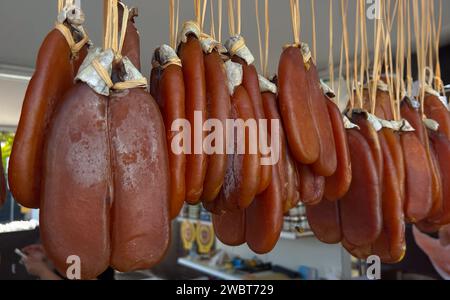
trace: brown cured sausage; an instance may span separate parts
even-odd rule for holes
[[[317,175],[312,171],[311,166],[298,164],[298,171],[300,179],[300,198],[303,203],[309,205],[313,205],[317,204],[322,201],[324,195],[325,185],[325,177]]]
[[[137,9],[133,7],[130,11],[129,18],[127,22],[127,26],[126,33],[122,50],[122,56],[127,57],[138,70],[141,70],[140,47],[140,36],[138,31],[135,25],[135,19],[138,15]],[[122,20],[121,16],[118,20]]]
[[[159,98],[160,92],[159,93],[160,85],[159,87],[162,74],[162,69],[158,62],[156,61],[157,57],[154,57],[152,61],[152,67],[150,75],[149,91],[152,96],[161,108],[163,106]],[[159,49],[155,50],[155,53],[160,50]]]
[[[431,218],[441,213],[442,207],[443,194],[442,185],[442,181],[439,167],[436,156],[430,144],[427,130],[425,126],[420,112],[414,108],[409,100],[402,101],[401,110],[402,117],[406,119],[410,123],[412,127],[416,129],[414,132],[421,142],[427,152],[428,164],[430,168],[432,176],[432,208],[429,213],[429,217]]]
[[[206,84],[205,75],[205,68],[203,58],[203,52],[199,40],[191,33],[187,38],[187,42],[180,45],[179,50],[179,54],[183,67],[183,71],[185,86],[185,97],[186,118],[191,125],[192,129],[192,145],[191,154],[186,155],[186,201],[190,204],[198,204],[203,192],[203,184],[205,179],[207,168],[207,156],[201,148],[201,154],[195,154],[194,150],[195,138],[195,132],[194,128],[200,126],[203,128],[203,124],[195,124],[194,119],[195,112],[200,113],[204,123],[207,118]],[[207,136],[203,130],[202,135],[203,139]]]
[[[450,113],[448,109],[444,105],[437,97],[433,95],[427,94],[425,98],[424,111],[427,117],[436,121],[439,123],[439,132],[443,133],[450,141]]]
[[[161,260],[169,244],[170,233],[169,212],[170,179],[169,174],[169,165],[163,120],[156,104],[152,98],[145,90],[137,88],[111,94],[108,112],[110,132],[111,158],[114,169],[112,186],[114,190],[113,196],[111,245],[112,249],[110,265],[122,272],[127,272],[142,269],[148,269]]]
[[[73,86],[74,77],[78,71],[76,60],[83,61],[87,52],[86,47],[82,49],[77,58],[71,59],[71,50],[66,40],[59,30],[55,29],[48,34],[39,51],[36,64],[36,70],[28,86],[23,105],[21,116],[15,138],[8,171],[10,189],[14,196],[15,200],[25,207],[34,208],[40,208],[40,194],[42,163],[42,154],[45,136],[52,116],[56,108],[61,102],[65,93]]]
[[[1,146],[0,148],[0,207],[5,203],[6,199],[6,192],[7,194],[6,187],[6,182],[4,170],[3,166],[2,153]]]
[[[398,169],[394,160],[393,151],[390,149],[394,149],[400,144],[397,140],[395,145],[390,145],[386,135],[391,135],[395,136],[393,130],[385,128],[380,136],[380,143],[383,154],[383,177],[382,200],[383,224],[383,228],[380,235],[373,245],[373,253],[379,256],[384,263],[398,263],[404,256],[406,248],[405,239],[405,228],[403,208],[403,200],[400,187],[401,185],[398,175]],[[395,141],[393,138],[391,141]]]
[[[405,187],[405,206],[404,210],[407,221],[414,223],[422,221],[428,216],[432,206],[432,175],[427,156],[426,150],[416,135],[412,132],[402,132],[400,137],[405,160],[405,172],[406,176]]]
[[[266,119],[265,117],[263,105],[261,95],[258,76],[256,69],[254,65],[249,65],[242,59],[236,56],[232,58],[233,61],[242,65],[243,71],[243,78],[242,85],[246,90],[252,103],[255,115],[257,121]],[[260,176],[260,185],[258,189],[258,194],[262,193],[269,185],[271,181],[271,174],[272,176],[271,166],[265,165],[261,165]],[[261,129],[258,123],[258,142],[260,139],[259,132]],[[262,135],[267,136],[267,134],[265,133]]]
[[[286,213],[297,205],[300,200],[299,185],[299,177],[296,164],[289,149],[280,114],[279,114],[276,95],[270,92],[264,92],[262,95],[264,111],[269,123],[269,133],[272,137],[272,132],[271,120],[279,120],[280,127],[279,132],[280,157],[277,165],[279,170],[279,174],[281,183],[281,190],[284,207],[283,211]]]
[[[250,146],[249,128],[245,129],[245,154],[237,154],[229,155],[227,162],[227,169],[224,184],[222,189],[226,211],[242,210],[248,207],[252,202],[257,193],[259,187],[260,163],[260,158],[259,154],[251,154],[249,150]],[[254,120],[254,116],[253,107],[244,86],[238,86],[235,91],[232,97],[232,102],[231,119],[240,119],[245,122],[249,120]],[[235,147],[237,151],[237,134],[235,134]]]
[[[305,164],[311,164],[317,161],[320,151],[319,137],[316,129],[310,107],[310,92],[308,88],[307,70],[303,60],[303,57],[300,49],[295,47],[287,47],[282,54],[280,60],[278,72],[279,94],[279,102],[280,110],[287,135],[289,145],[293,155],[298,162]]]
[[[249,247],[252,251],[258,254],[265,254],[272,251],[279,239],[283,225],[283,200],[281,196],[281,185],[278,166],[274,165],[272,168],[272,177],[270,185],[262,194],[258,195],[251,205],[247,208],[245,213],[246,219],[246,240]]]
[[[346,194],[350,186],[352,178],[351,162],[346,132],[340,110],[332,101],[327,101],[328,112],[329,114],[333,130],[336,148],[337,162],[337,168],[335,174],[325,179],[325,188],[324,195],[327,200],[332,201],[338,200]]]
[[[238,246],[244,244],[246,241],[246,233],[245,224],[246,226],[245,210],[237,210],[233,212],[223,212],[219,215],[213,214],[212,219],[213,224],[216,237],[223,243],[230,246]],[[221,193],[218,198],[223,197],[223,194]],[[220,202],[220,199],[216,199],[215,202]]]
[[[108,126],[107,97],[96,94],[91,88],[84,84],[78,83],[64,97],[62,104],[55,115],[48,132],[48,136],[44,152],[40,220],[40,229],[43,244],[49,257],[61,274],[66,274],[67,265],[66,261],[69,256],[76,255],[81,259],[81,279],[94,279],[109,266],[110,258],[110,209],[113,199],[111,163],[111,156],[108,137]]]
[[[376,164],[370,147],[363,135],[356,130],[352,129],[347,131],[352,167],[352,182],[349,191],[340,201],[340,213],[343,236],[348,243],[357,247],[371,245],[378,237],[381,232],[382,226],[381,196],[382,192]]]
[[[313,116],[314,123],[318,133],[319,138],[320,150],[319,158],[312,166],[313,171],[318,175],[328,177],[334,174],[337,168],[337,160],[335,140],[334,139],[332,126],[326,103],[328,100],[321,89],[319,77],[315,65],[311,61],[311,66],[308,75],[308,83],[311,96],[310,101],[311,112]]]
[[[324,243],[329,244],[336,244],[342,241],[342,235],[339,212],[339,205],[337,201],[330,201],[326,199],[315,205],[306,205],[306,215],[310,226],[314,234],[318,239]]]
[[[164,119],[166,138],[169,158],[170,182],[170,217],[173,219],[179,214],[184,202],[186,194],[185,180],[186,158],[184,153],[174,153],[171,148],[172,142],[177,133],[172,131],[172,123],[177,120],[185,118],[185,95],[183,74],[180,66],[172,64],[163,69],[159,83],[159,90],[160,108]]]
[[[227,85],[227,78],[223,61],[218,51],[214,50],[208,54],[204,54],[205,73],[206,81],[206,90],[208,113],[208,118],[220,120],[224,129],[226,128],[226,120],[230,118],[231,108],[230,94]],[[204,182],[202,200],[208,202],[214,201],[219,193],[224,181],[227,166],[226,143],[226,134],[223,130],[222,138],[224,142],[219,152],[208,156],[208,164],[205,181]]]
[[[450,163],[449,159],[450,155],[450,142],[444,134],[440,133],[440,134],[431,131],[430,136],[431,142],[436,154],[439,164],[441,173],[443,192],[443,212],[439,216],[429,220],[436,224],[441,225],[445,225],[450,224]]]
[[[357,246],[353,245],[344,239],[343,239],[341,243],[344,248],[354,257],[362,260],[366,260],[368,257],[372,255],[372,245]]]
[[[374,128],[370,123],[367,118],[367,116],[363,113],[353,113],[352,120],[355,124],[359,126],[360,130],[359,132],[361,133],[367,142],[371,150],[374,160],[380,183],[382,182],[383,168],[383,156],[380,145],[378,132]]]

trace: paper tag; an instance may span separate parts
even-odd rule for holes
[[[241,58],[246,61],[247,64],[250,65],[254,63],[254,57],[249,49],[245,44],[245,40],[242,36],[238,35],[237,36],[231,37],[226,41],[224,46],[230,54],[231,56],[235,55]]]
[[[220,43],[211,37],[202,35],[200,39],[200,42],[204,53],[209,54],[215,50],[219,52],[220,54],[225,53],[227,52],[226,48]]]
[[[259,74],[258,73],[259,84],[261,93],[268,92],[270,92],[274,94],[277,94],[277,86],[273,83],[267,79],[263,76]]]
[[[201,32],[199,25],[196,22],[192,21],[188,21],[183,24],[183,26],[181,32],[179,36],[179,42],[186,43],[189,35],[192,34],[196,36],[198,40],[199,38],[200,40]]]
[[[440,126],[438,122],[434,120],[430,119],[424,119],[423,121],[426,127],[431,130],[437,132],[439,130],[439,126]]]
[[[235,63],[230,60],[229,60],[225,62],[225,67],[226,73],[228,80],[228,88],[231,95],[233,95],[236,87],[240,86],[242,84],[243,76],[243,69],[241,64]]]
[[[360,130],[360,127],[357,125],[351,122],[349,118],[348,117],[344,115],[343,117],[344,127],[347,129],[356,129]]]
[[[320,79],[320,83],[322,90],[326,96],[327,96],[331,99],[336,98],[336,95],[332,88],[325,83],[322,79]]]
[[[110,76],[112,72],[112,65],[114,58],[114,52],[110,49],[103,51],[99,48],[94,48],[96,49],[90,50],[86,58],[83,62],[75,79],[84,82],[90,86],[97,93],[108,97],[110,93],[110,89],[92,65],[93,60],[97,59],[99,63],[103,66]]]
[[[374,115],[366,112],[367,118],[367,119],[374,129],[378,132],[383,128],[383,126],[379,119]]]

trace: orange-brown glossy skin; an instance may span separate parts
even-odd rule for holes
[[[66,274],[67,265],[66,261],[69,256],[76,255],[81,259],[81,279],[94,279],[109,266],[110,258],[110,208],[112,204],[114,194],[112,186],[111,156],[108,133],[108,98],[97,94],[85,84],[79,83],[64,96],[63,103],[55,114],[47,137],[43,160],[43,167],[40,221],[40,230],[43,244],[50,259],[61,274]]]
[[[425,114],[427,117],[436,121],[439,123],[439,132],[443,133],[450,141],[450,113],[444,105],[437,97],[433,95],[427,94],[425,99],[424,110]]]
[[[255,200],[246,210],[246,240],[249,247],[252,251],[258,254],[265,254],[272,251],[279,239],[283,225],[283,201],[281,193],[282,186],[281,185],[280,176],[278,167],[275,164],[272,168],[271,182],[268,188],[261,194],[257,196]]]
[[[174,65],[169,65],[163,72],[159,84],[160,87],[159,92],[160,106],[164,121],[165,126],[165,130],[169,160],[170,174],[170,216],[173,220],[179,214],[184,202],[186,194],[185,180],[186,170],[186,158],[184,153],[176,154],[171,150],[172,141],[178,132],[173,132],[171,127],[173,122],[178,119],[185,119],[185,94],[183,74],[181,67]]]
[[[237,210],[233,212],[223,212],[220,214],[213,214],[212,219],[214,230],[216,236],[220,241],[226,245],[233,246],[238,246],[244,244],[246,241],[246,233],[245,224],[246,226],[245,210]],[[220,202],[220,199],[216,199],[215,202]],[[219,198],[222,197],[222,192],[219,196]]]
[[[228,80],[226,75],[223,61],[220,55],[216,50],[209,54],[204,54],[205,73],[206,81],[206,89],[208,113],[208,118],[220,120],[224,129],[226,126],[226,120],[230,118],[231,112],[231,104],[229,91],[227,85]],[[208,156],[208,165],[205,179],[203,189],[202,201],[210,202],[214,200],[219,193],[224,181],[227,166],[226,143],[224,142],[221,149],[221,153],[216,153]],[[226,142],[226,134],[223,130],[222,139]],[[217,128],[212,129],[217,131]]]
[[[427,152],[417,136],[412,132],[401,133],[401,140],[405,161],[406,182],[405,189],[405,205],[404,209],[406,220],[412,223],[416,223],[426,219],[432,207],[432,173],[428,161]]]
[[[325,185],[325,178],[322,176],[316,175],[312,170],[311,166],[298,164],[297,167],[299,175],[300,181],[300,198],[303,203],[309,205],[313,205],[317,204],[322,201],[324,195]]]
[[[371,150],[374,160],[380,183],[382,182],[383,168],[383,156],[380,145],[379,141],[379,137],[378,133],[369,122],[364,114],[353,113],[352,121],[360,127],[360,132],[367,142]]]
[[[3,160],[1,159],[2,157],[1,146],[0,149],[0,207],[5,203],[6,197],[6,180],[4,171],[3,166]]]
[[[233,61],[242,65],[243,69],[243,78],[242,85],[246,90],[252,103],[252,104],[257,122],[260,120],[266,119],[265,116],[262,100],[259,83],[258,75],[256,69],[254,65],[249,65],[242,59],[236,56],[232,58]],[[263,165],[261,167],[260,184],[258,190],[258,195],[267,189],[271,181],[272,172],[271,166]],[[258,134],[261,129],[258,122]],[[260,139],[258,135],[258,142]],[[268,137],[268,141],[271,139]]]
[[[436,155],[430,145],[428,134],[426,127],[423,122],[422,116],[420,112],[412,107],[408,101],[403,101],[401,107],[401,111],[402,117],[406,119],[416,130],[414,132],[421,142],[427,152],[428,164],[430,168],[432,176],[432,207],[429,213],[428,217],[432,218],[442,212],[442,207],[443,195],[442,182],[439,165],[437,161]]]
[[[128,20],[127,25],[127,29],[122,50],[122,55],[130,59],[134,66],[139,70],[141,70],[140,49],[140,36],[135,24],[134,16]]]
[[[297,205],[300,200],[299,183],[299,177],[296,165],[288,145],[280,114],[279,113],[277,105],[277,99],[276,95],[270,92],[264,92],[262,95],[264,111],[269,123],[268,127],[269,129],[269,133],[272,137],[272,132],[271,120],[279,120],[280,128],[279,136],[280,156],[278,164],[279,173],[281,184],[281,192],[284,205],[283,211],[286,213]]]
[[[117,271],[128,272],[143,269],[148,269],[161,260],[169,244],[170,236],[169,206],[170,188],[169,165],[163,119],[157,105],[151,96],[144,89],[133,89],[111,95],[108,113],[113,173],[113,184],[114,192],[112,212],[111,242],[112,250],[110,263]]]
[[[357,247],[361,247],[372,244],[378,237],[382,229],[382,215],[381,198],[382,192],[376,164],[370,147],[367,141],[359,131],[353,129],[347,131],[350,152],[351,158],[353,179],[349,191],[340,201],[340,213],[343,236],[348,243]]]
[[[319,158],[312,166],[313,171],[318,175],[326,177],[332,176],[336,172],[337,166],[337,160],[336,147],[333,132],[333,130],[327,106],[328,99],[323,93],[320,84],[318,73],[314,63],[311,62],[311,67],[308,73],[308,81],[310,93],[311,94],[310,103],[311,110],[319,138],[320,150]]]
[[[37,59],[36,70],[28,86],[23,105],[20,119],[15,138],[8,171],[10,189],[16,199],[21,205],[31,208],[40,208],[40,194],[42,163],[42,154],[46,132],[56,107],[62,102],[64,94],[74,85],[73,81],[77,71],[74,66],[75,61],[71,59],[71,51],[64,37],[58,30],[55,29],[48,34],[41,47]],[[81,61],[86,54],[86,48],[77,57]]]
[[[259,154],[250,154],[249,150],[250,144],[249,133],[249,129],[246,127],[245,138],[245,142],[246,154],[236,154],[228,156],[227,165],[227,169],[224,182],[222,189],[224,203],[226,211],[242,210],[248,207],[252,202],[257,194],[260,182],[259,178],[260,174],[260,158]],[[234,119],[242,119],[244,122],[248,120],[254,119],[254,113],[252,104],[246,91],[242,86],[238,86],[232,98],[232,104],[231,117]],[[235,146],[237,142],[237,135],[235,132]]]
[[[206,80],[205,79],[205,68],[203,58],[203,52],[199,41],[195,36],[190,35],[186,43],[181,44],[179,50],[179,56],[182,62],[185,87],[185,97],[186,119],[190,122],[192,129],[192,141],[194,141],[195,126],[201,126],[204,124],[198,124],[194,125],[194,112],[200,112],[204,123],[207,118]],[[202,149],[201,154],[194,154],[194,143],[192,143],[192,153],[186,156],[186,201],[190,204],[199,204],[203,190],[203,186],[207,169],[207,156]],[[206,138],[206,133],[202,132],[203,138]]]
[[[332,201],[336,201],[344,196],[347,192],[350,186],[352,179],[352,174],[350,154],[348,144],[346,130],[343,122],[342,115],[336,104],[331,101],[327,101],[328,112],[331,120],[336,148],[337,162],[337,168],[335,174],[329,177],[325,178],[325,190],[324,195],[327,200]]]
[[[450,224],[450,159],[449,161],[450,153],[450,142],[445,135],[441,133],[437,134],[433,132],[430,135],[431,143],[433,147],[437,157],[439,164],[441,173],[443,192],[443,203],[442,214],[436,217],[431,220],[434,224],[445,225]]]
[[[163,105],[160,100],[159,97],[160,93],[159,88],[160,90],[160,82],[162,74],[162,69],[158,66],[154,67],[153,66],[150,75],[150,88],[149,86],[150,93],[155,100],[162,109]]]
[[[284,50],[280,59],[278,73],[279,101],[279,105],[289,144],[291,150],[293,155],[298,162],[305,164],[312,164],[318,160],[320,152],[320,146],[318,134],[315,125],[310,106],[310,93],[308,85],[308,73],[306,69],[300,49],[293,47],[289,47]]]
[[[343,238],[342,242],[341,242],[343,247],[354,257],[362,260],[366,260],[368,257],[372,255],[372,245],[368,245],[358,246],[353,245],[349,242]]]
[[[314,234],[318,239],[324,243],[329,244],[336,244],[342,241],[342,234],[340,221],[339,208],[339,203],[336,201],[330,201],[325,199],[316,205],[306,205],[306,215],[310,226]]]
[[[383,224],[383,228],[378,238],[373,245],[373,253],[379,256],[384,263],[394,263],[398,262],[404,257],[406,245],[405,236],[405,228],[403,208],[403,200],[400,187],[401,183],[398,176],[398,169],[395,162],[395,158],[392,151],[396,149],[397,144],[389,144],[392,142],[399,144],[399,142],[392,139],[389,142],[386,136],[390,134],[396,136],[392,130],[384,128],[383,133],[379,135],[380,144],[383,154],[383,173],[382,200]]]

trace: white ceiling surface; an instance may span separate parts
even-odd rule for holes
[[[0,73],[13,68],[20,67],[24,74],[29,73],[34,68],[36,56],[40,45],[46,34],[52,29],[56,15],[56,0],[41,0],[37,1],[23,0],[1,0],[0,6]],[[126,5],[138,7],[140,15],[137,19],[137,25],[141,33],[141,49],[144,75],[148,75],[152,53],[155,48],[169,40],[168,19],[168,1],[154,0],[125,0]],[[269,66],[271,74],[276,72],[277,64],[283,45],[292,41],[289,0],[269,0],[271,23]],[[15,81],[3,81],[0,77],[0,126],[14,126],[17,122],[18,113],[17,108],[21,106],[25,84]],[[328,66],[329,32],[329,0],[316,0],[317,40],[317,59],[319,68],[325,70]],[[85,27],[96,45],[101,45],[102,41],[103,5],[103,0],[80,0],[87,19]],[[255,12],[255,0],[242,0],[242,32],[259,65],[259,51]],[[312,44],[311,15],[310,0],[301,0],[302,40]],[[339,60],[341,33],[340,1],[334,0],[334,49],[335,65]],[[450,1],[444,0],[443,19],[443,42],[448,41],[450,36]],[[194,18],[193,0],[180,0],[181,4],[180,15],[180,22]],[[355,1],[350,0],[348,22],[350,33],[350,45],[353,45],[353,37]],[[224,0],[223,33],[224,38],[228,37],[228,25],[226,13],[226,0]],[[368,21],[368,31],[373,33],[373,21]],[[263,1],[260,0],[260,16],[263,17]],[[207,17],[205,27],[209,30],[209,17]]]

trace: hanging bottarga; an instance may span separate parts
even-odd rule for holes
[[[253,64],[254,58],[249,49],[246,47],[244,38],[238,35],[230,38],[225,44],[225,45],[233,61],[242,65],[243,73],[243,78],[242,85],[247,92],[252,104],[258,128],[258,151],[260,151],[260,145],[268,140],[268,136],[265,128],[261,128],[258,121],[266,119],[265,118],[264,110],[261,95],[257,70]],[[260,171],[260,184],[258,190],[258,194],[263,192],[267,188],[271,181],[271,175],[272,173],[270,165],[262,165]],[[264,157],[267,155],[260,154]]]
[[[431,119],[436,121],[439,125],[439,132],[443,133],[450,141],[450,113],[448,109],[444,103],[439,99],[439,94],[432,91],[431,90],[432,94],[428,93],[426,95],[424,103],[424,112],[427,117]]]
[[[405,198],[404,209],[406,220],[412,223],[416,223],[426,219],[432,208],[432,174],[431,169],[425,148],[414,132],[403,130],[400,135],[404,158],[405,166]],[[412,128],[408,123],[407,128]]]
[[[298,169],[300,185],[299,186],[300,194],[300,198],[303,203],[309,205],[314,205],[320,203],[323,199],[325,187],[325,178],[322,176],[316,175],[312,170],[311,166],[298,164],[297,169]]]
[[[265,254],[272,251],[279,239],[283,225],[283,203],[280,176],[278,167],[275,164],[272,168],[272,176],[270,185],[262,194],[258,195],[251,205],[247,208],[245,213],[246,221],[246,240],[250,249],[256,253],[261,254]]]
[[[316,67],[312,59],[310,62],[310,69],[307,76],[310,94],[311,96],[310,101],[311,112],[318,135],[320,150],[318,159],[312,166],[314,173],[321,176],[328,177],[334,174],[337,168],[337,159],[335,142],[333,134],[333,130],[328,111],[327,104],[328,99],[324,94],[322,90],[321,85]]]
[[[384,263],[397,263],[404,257],[406,249],[404,216],[403,209],[403,197],[401,187],[405,183],[400,181],[405,176],[399,176],[398,168],[395,159],[397,158],[402,165],[404,157],[397,157],[401,148],[400,142],[396,137],[394,130],[388,127],[384,127],[379,135],[379,139],[383,155],[383,183],[382,196],[383,228],[379,236],[373,245],[373,253],[379,256]]]
[[[346,243],[358,247],[364,247],[371,244],[377,239],[380,234],[382,227],[381,194],[382,193],[379,175],[373,152],[367,141],[357,129],[352,129],[347,131],[352,167],[352,182],[349,191],[339,202],[343,237]]]
[[[327,200],[332,201],[336,201],[346,194],[350,186],[352,179],[351,161],[349,151],[347,137],[343,117],[337,105],[330,100],[327,101],[327,106],[332,126],[336,148],[337,162],[337,166],[335,174],[325,179],[325,188],[324,195]],[[347,119],[346,120],[349,124],[351,122]]]
[[[245,209],[250,205],[257,194],[260,182],[259,178],[260,170],[260,157],[259,153],[255,148],[257,138],[255,135],[256,131],[255,116],[252,104],[245,89],[241,84],[242,80],[242,65],[227,61],[226,66],[228,77],[230,94],[232,94],[231,101],[232,106],[231,111],[231,118],[235,120],[239,119],[250,124],[244,128],[240,128],[245,132],[240,133],[245,135],[245,140],[239,140],[237,128],[233,128],[234,132],[234,141],[232,141],[234,148],[234,153],[228,156],[226,173],[224,183],[222,188],[224,208],[229,211]],[[239,144],[245,150],[244,154],[238,153]]]
[[[181,63],[175,52],[170,46],[163,45],[155,51],[155,58],[159,65],[163,66],[159,82],[158,96],[160,108],[164,119],[167,144],[169,151],[170,181],[170,215],[172,219],[178,215],[184,203],[186,193],[185,186],[185,179],[186,159],[184,153],[175,153],[172,148],[172,143],[175,137],[179,133],[176,131],[172,131],[172,125],[176,120],[185,119],[185,95],[184,82]],[[180,147],[183,145],[176,145]]]
[[[280,59],[278,73],[279,101],[280,110],[285,127],[290,148],[297,161],[306,164],[312,164],[318,160],[320,152],[320,147],[318,135],[311,112],[310,105],[310,92],[308,86],[308,70],[310,57],[298,47],[291,46],[284,49]]]
[[[169,171],[167,150],[163,120],[155,101],[144,89],[146,81],[128,58],[116,59],[113,50],[97,50],[91,52],[83,64],[77,77],[80,82],[66,95],[52,122],[44,152],[42,196],[43,201],[41,210],[40,221],[43,242],[48,254],[60,272],[64,275],[68,256],[77,255],[81,260],[81,277],[87,279],[94,278],[110,265],[123,272],[148,268],[158,262],[164,254],[169,242]]]
[[[88,38],[81,25],[84,21],[84,15],[77,7],[69,6],[60,13],[56,27],[47,36],[40,48],[36,64],[36,70],[28,86],[23,105],[21,116],[15,138],[8,171],[10,189],[14,196],[15,200],[25,207],[34,208],[40,208],[40,195],[42,164],[42,152],[46,133],[53,114],[56,108],[61,102],[65,93],[73,86],[74,78],[78,71],[78,67],[86,55]]]
[[[238,246],[244,244],[246,241],[246,235],[245,224],[246,226],[245,210],[237,210],[233,212],[223,212],[219,215],[213,214],[212,219],[214,230],[216,236],[220,241],[226,245],[231,246]],[[220,202],[225,201],[220,198],[224,196],[221,192],[215,202]]]
[[[342,234],[340,220],[339,209],[339,205],[338,201],[330,201],[325,199],[318,204],[314,205],[306,205],[306,215],[310,226],[314,234],[318,239],[324,243],[331,244],[336,244],[342,241]]]
[[[7,190],[6,184],[6,180],[4,172],[2,156],[2,151],[0,146],[0,207],[5,203],[6,197],[6,192],[7,194],[6,188]]]
[[[228,89],[228,81],[224,64],[221,54],[225,51],[218,42],[209,37],[202,37],[201,42],[204,53],[204,58],[206,85],[206,94],[207,100],[208,118],[218,120],[222,123],[222,128],[226,130],[226,121],[230,118],[231,112],[231,108],[230,93]],[[226,142],[226,132],[224,130],[216,137],[215,144],[216,152],[208,156],[208,164],[205,181],[204,182],[202,200],[208,202],[214,201],[221,189],[223,184],[227,167]],[[224,142],[220,143],[217,138],[221,139]]]
[[[415,129],[414,133],[421,142],[427,152],[428,164],[429,164],[432,176],[432,208],[429,213],[427,219],[431,219],[436,216],[442,213],[442,208],[443,194],[441,172],[435,152],[430,145],[427,129],[421,114],[419,110],[420,106],[419,102],[409,99],[404,99],[401,105],[401,114],[411,125]]]
[[[185,100],[186,118],[192,126],[191,137],[192,142],[191,153],[186,156],[186,201],[190,204],[197,204],[201,199],[202,192],[207,169],[207,155],[203,149],[203,143],[199,143],[206,137],[206,132],[202,131],[201,137],[196,137],[194,128],[197,127],[203,128],[203,124],[195,124],[195,117],[196,113],[200,115],[203,123],[207,118],[207,108],[206,89],[205,68],[202,48],[199,39],[201,32],[198,24],[194,22],[186,22],[181,34],[181,43],[179,47],[179,54],[183,67],[183,71],[185,86]]]
[[[286,213],[297,205],[300,200],[299,176],[298,173],[295,160],[293,158],[290,150],[288,144],[283,126],[281,117],[278,110],[277,101],[277,87],[261,76],[260,77],[260,84],[262,95],[264,111],[267,119],[269,120],[269,133],[273,138],[274,131],[272,128],[271,120],[279,120],[279,162],[277,163],[281,184],[281,194],[284,208],[283,209],[284,213]]]
[[[443,193],[443,200],[442,213],[429,221],[439,225],[445,225],[450,224],[450,160],[448,159],[450,155],[450,142],[447,138],[443,133],[430,132],[430,137],[432,146],[436,154],[439,164],[441,173]]]

